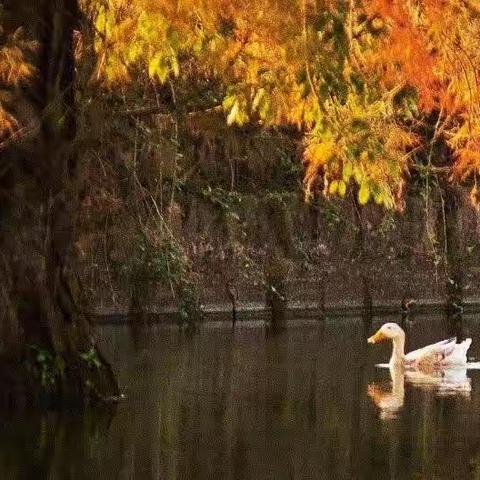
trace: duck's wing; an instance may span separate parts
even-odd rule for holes
[[[405,359],[410,362],[416,361],[436,351],[450,350],[452,344],[455,344],[457,338],[453,337],[448,339],[420,348],[416,350],[412,351],[405,355]]]
[[[471,343],[471,339],[467,339],[459,344],[456,343],[456,337],[447,339],[411,352],[406,355],[405,359],[407,363],[425,367],[434,366],[463,365],[467,363],[466,353]]]

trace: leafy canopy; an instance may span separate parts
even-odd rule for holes
[[[252,124],[265,128],[293,126],[304,132],[305,191],[308,198],[320,189],[326,195],[345,196],[349,188],[356,193],[360,205],[372,200],[388,208],[402,209],[405,178],[416,152],[427,148],[432,141],[444,139],[452,151],[449,167],[457,180],[476,176],[480,167],[480,101],[478,88],[480,21],[480,9],[470,0],[216,0],[81,0],[81,7],[94,25],[93,47],[98,58],[93,80],[101,88],[124,90],[133,84],[153,85],[162,92],[169,91],[176,111],[219,109],[224,111],[226,124],[232,127]],[[24,57],[28,47],[16,32],[0,45],[0,81],[12,88],[34,74]],[[0,134],[13,134],[16,122],[2,108],[0,99]],[[419,127],[435,118],[434,139],[418,135]]]

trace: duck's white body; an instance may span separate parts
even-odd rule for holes
[[[422,367],[433,368],[445,368],[457,366],[464,366],[467,362],[467,352],[471,344],[472,340],[469,338],[458,344],[455,338],[447,339],[424,347],[405,354],[404,350],[405,342],[405,333],[401,327],[394,323],[386,323],[371,337],[367,341],[373,344],[390,339],[393,345],[392,354],[390,361],[390,366],[400,366],[416,368]]]

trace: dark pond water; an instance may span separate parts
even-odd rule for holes
[[[389,370],[375,368],[375,363],[389,360],[389,346],[367,347],[361,319],[339,319],[318,324],[312,323],[294,327],[279,336],[267,336],[259,325],[244,326],[232,333],[228,327],[210,326],[191,338],[169,328],[149,328],[132,337],[128,327],[103,327],[99,333],[107,355],[114,363],[127,398],[111,413],[87,412],[83,415],[71,413],[27,414],[1,419],[0,442],[0,479],[346,479],[433,479],[480,478],[480,371],[470,370],[459,375],[469,388],[445,389],[433,381],[424,383],[396,382],[393,392]],[[410,330],[412,348],[440,338],[447,332],[442,319],[418,318]],[[480,323],[474,318],[466,318],[466,329],[474,339],[471,356],[480,358]]]

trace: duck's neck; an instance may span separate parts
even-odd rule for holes
[[[392,339],[393,348],[391,357],[390,361],[390,365],[393,366],[402,365],[404,362],[405,353],[404,355],[405,339],[405,335],[403,334]]]
[[[404,373],[404,369],[397,365],[390,365],[390,373],[392,381],[392,392],[393,396],[399,400],[403,405],[404,393],[404,379],[405,381]]]

